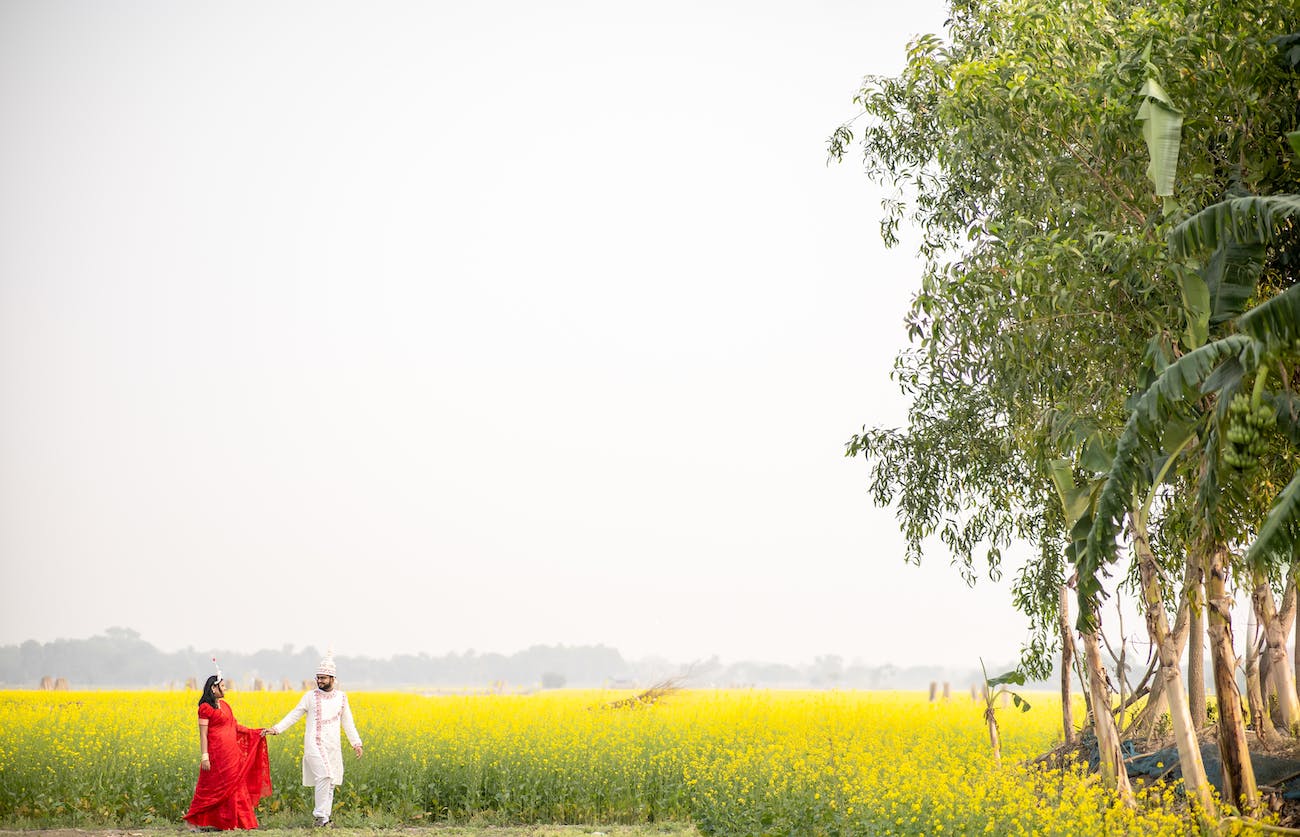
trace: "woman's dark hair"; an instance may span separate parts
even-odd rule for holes
[[[205,703],[215,709],[219,709],[218,701],[213,692],[213,688],[219,681],[218,675],[212,675],[207,678],[199,704],[201,705]]]

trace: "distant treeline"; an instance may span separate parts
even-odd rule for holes
[[[454,686],[507,684],[541,684],[544,677],[549,685],[600,685],[630,676],[629,666],[615,649],[602,646],[536,646],[511,655],[484,653],[399,655],[380,660],[363,657],[337,656],[340,679],[350,686],[390,686],[405,685]],[[213,672],[210,651],[190,648],[171,653],[159,650],[133,630],[115,627],[88,639],[62,639],[43,644],[30,640],[19,645],[0,646],[0,683],[35,687],[43,677],[66,678],[72,688],[114,686],[164,686],[193,678],[200,683]],[[246,688],[256,678],[276,689],[287,679],[295,690],[312,677],[323,652],[311,646],[299,649],[286,645],[278,650],[261,650],[250,654],[230,651],[215,651],[224,673],[238,686]]]
[[[975,670],[959,672],[935,666],[910,667],[846,665],[839,656],[825,655],[803,666],[750,661],[725,664],[717,658],[680,665],[659,658],[627,662],[617,650],[604,646],[537,646],[509,655],[468,651],[463,653],[398,655],[386,659],[340,656],[336,659],[341,681],[349,688],[415,686],[455,688],[501,685],[513,688],[560,687],[637,687],[689,671],[686,685],[694,687],[748,687],[892,689],[926,689],[931,682],[950,682],[955,695],[965,692],[980,677]],[[134,687],[169,687],[192,678],[200,684],[211,672],[211,651],[189,648],[170,653],[159,650],[131,629],[116,627],[88,639],[62,639],[43,644],[30,639],[20,645],[0,646],[0,686],[37,687],[45,677],[66,679],[71,688]],[[314,647],[247,652],[215,651],[225,673],[240,688],[249,688],[255,679],[272,688],[279,688],[286,680],[295,691],[311,678],[323,653]]]

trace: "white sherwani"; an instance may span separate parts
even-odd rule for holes
[[[273,729],[278,735],[305,715],[304,751],[302,762],[302,781],[305,786],[315,786],[327,777],[336,786],[341,785],[344,771],[340,742],[340,726],[354,748],[362,743],[355,726],[345,693],[335,690],[324,692],[318,689],[304,694],[298,703]]]

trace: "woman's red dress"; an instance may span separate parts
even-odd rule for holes
[[[218,700],[219,708],[215,709],[205,703],[199,705],[198,718],[208,721],[208,746],[210,770],[201,770],[191,805],[184,819],[195,827],[214,827],[220,829],[254,829],[259,827],[254,808],[257,803],[272,792],[267,745],[259,729],[245,728],[237,723],[229,706],[224,700]]]

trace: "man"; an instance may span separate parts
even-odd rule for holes
[[[317,689],[304,694],[294,709],[267,731],[276,736],[306,716],[302,769],[304,786],[314,787],[314,826],[332,827],[331,816],[334,788],[341,785],[344,771],[340,742],[340,726],[347,737],[358,759],[362,756],[362,743],[355,726],[345,692],[335,688],[336,665],[331,651],[320,663],[316,672]]]

